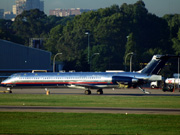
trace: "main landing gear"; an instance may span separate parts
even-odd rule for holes
[[[103,94],[103,90],[102,89],[98,89],[97,92],[98,95],[102,95]]]
[[[102,95],[103,94],[103,90],[102,89],[98,89],[97,92],[98,95]],[[91,90],[86,90],[85,93],[86,95],[90,95],[91,94]]]
[[[86,95],[90,95],[91,93],[91,91],[90,90],[86,90],[85,93]]]

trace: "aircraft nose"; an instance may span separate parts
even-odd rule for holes
[[[0,86],[3,86],[4,84],[5,83],[1,82]]]
[[[4,87],[7,85],[7,80],[5,80],[1,82],[1,86]]]
[[[5,82],[3,80],[1,83],[1,86],[5,86]]]

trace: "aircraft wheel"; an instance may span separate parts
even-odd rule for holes
[[[104,90],[101,89],[97,90],[97,94],[100,95],[104,94],[103,93],[103,91]]]
[[[91,91],[90,90],[86,90],[85,93],[86,95],[90,95],[91,93]]]
[[[6,91],[3,92],[5,93],[12,93],[12,91],[10,90]]]

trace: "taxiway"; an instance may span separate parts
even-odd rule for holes
[[[0,112],[54,112],[73,113],[112,113],[131,114],[161,114],[176,115],[180,115],[180,109],[176,109],[156,108],[125,108],[97,107],[60,107],[40,106],[0,106]],[[152,93],[150,94],[146,94],[142,93],[139,89],[117,89],[113,90],[109,89],[104,89],[104,94],[102,95],[98,95],[99,96],[180,96],[180,93],[178,89],[174,92],[164,92],[160,89],[148,89],[148,91]],[[71,95],[84,95],[84,90],[72,89],[50,89],[51,94]],[[13,93],[0,93],[1,94],[46,94],[45,90],[43,89],[13,89]],[[92,90],[92,94],[86,96],[93,96],[97,95],[97,94],[95,90]],[[0,91],[4,91],[5,89],[0,87]]]

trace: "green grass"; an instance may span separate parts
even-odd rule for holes
[[[13,112],[0,112],[0,134],[44,134],[52,135],[59,134],[81,134],[85,135],[90,134],[110,134],[133,135],[176,135],[180,133],[180,115],[145,115],[127,114],[129,115],[121,114],[116,114],[74,113],[47,113]],[[25,105],[26,106],[65,106],[70,107],[74,106],[81,107],[112,107],[153,108],[180,108],[180,96],[115,96],[107,96],[99,95],[95,96],[79,95],[49,95],[49,96],[41,94],[0,94],[0,105],[19,106]]]
[[[19,106],[25,105],[26,106],[65,106],[70,107],[74,106],[79,107],[123,107],[144,108],[180,108],[180,97],[178,96],[136,96],[138,97],[132,96],[99,96],[75,95],[48,95],[50,96],[45,95],[37,94],[39,95],[31,94],[0,94],[0,105]]]
[[[140,135],[178,135],[180,132],[180,115],[137,115],[129,114],[131,115],[119,114],[94,114],[86,113],[88,114],[78,113],[40,113],[10,112],[0,112],[0,134],[14,134],[12,135],[19,134],[86,134],[84,135],[91,134],[111,134]]]

